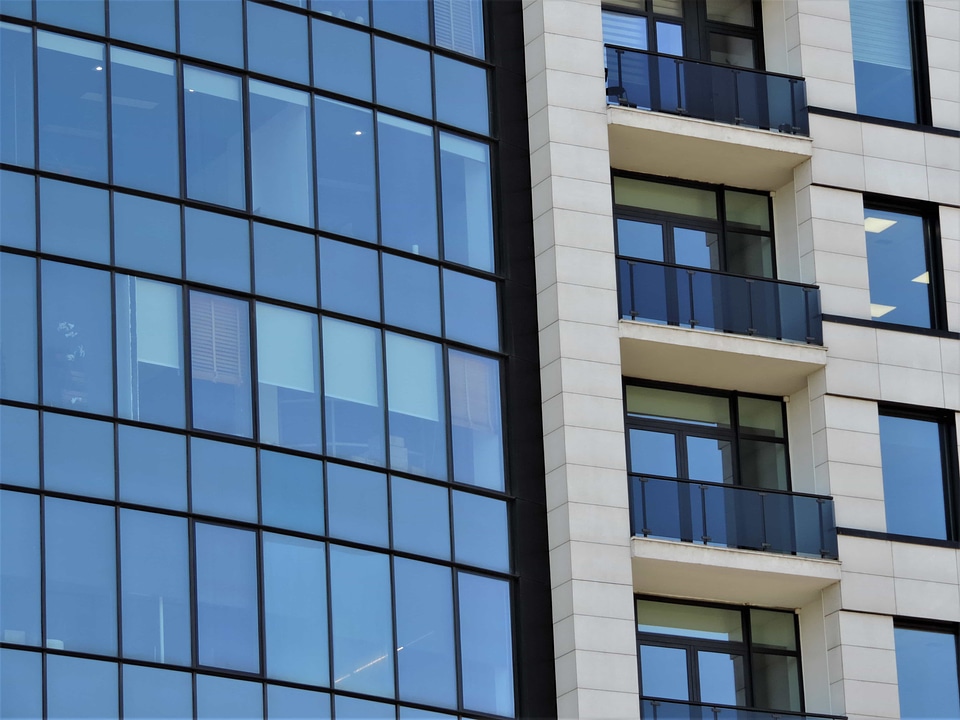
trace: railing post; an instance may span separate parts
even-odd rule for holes
[[[770,549],[771,545],[767,540],[766,512],[765,511],[765,501],[766,493],[759,491],[758,495],[760,499],[761,519],[761,550],[766,551]]]
[[[789,79],[790,87],[790,99],[791,113],[790,117],[791,121],[792,134],[797,134],[800,130],[797,120],[796,102],[795,93],[797,81],[794,78]]]
[[[641,505],[642,509],[641,514],[641,521],[643,526],[640,530],[645,538],[651,533],[647,522],[647,513],[646,490],[647,478],[641,477],[640,479],[641,495]]]
[[[696,271],[687,269],[688,278],[690,313],[691,318],[689,322],[690,328],[695,328],[698,323],[696,316],[694,294],[694,278]]]
[[[741,73],[737,70],[733,69],[734,83],[734,94],[735,110],[734,123],[738,125],[742,124],[743,120],[740,103],[739,82],[739,77]]]
[[[748,313],[750,327],[747,328],[747,333],[751,336],[756,334],[755,322],[753,306],[753,294],[752,290],[754,282],[753,278],[745,278],[745,282],[747,285]]]
[[[711,538],[708,531],[707,524],[706,497],[706,486],[703,484],[700,485],[701,497],[702,531],[701,539],[704,545],[708,544],[710,542]]]
[[[617,86],[620,90],[620,93],[618,97],[618,103],[623,104],[623,100],[629,102],[629,99],[627,98],[626,89],[623,83],[622,60],[624,51],[620,49],[616,49],[617,59]]]
[[[687,114],[687,112],[683,106],[681,76],[681,66],[682,62],[679,58],[674,60],[675,66],[677,100],[677,112],[680,114]]]
[[[638,314],[636,307],[635,296],[635,285],[634,274],[636,265],[637,264],[631,261],[627,261],[629,276],[630,309],[630,318],[635,320]]]
[[[824,501],[821,497],[817,499],[818,507],[819,541],[820,545],[820,552],[821,558],[827,557],[828,553],[825,546],[825,532],[823,514]]]

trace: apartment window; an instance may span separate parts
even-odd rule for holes
[[[759,3],[752,0],[707,0],[701,3],[694,0],[611,0],[603,5],[603,30],[605,43],[727,65],[749,68],[759,68],[763,66],[760,12]]]
[[[774,399],[735,394],[709,393],[628,384],[626,388],[627,418],[630,472],[643,475],[741,485],[760,489],[789,490],[785,410],[782,402]]]
[[[958,633],[956,627],[898,622],[895,626],[895,642],[900,708],[900,717],[904,720],[924,720],[928,718],[960,718],[960,671],[958,667]]]
[[[802,711],[798,626],[795,614],[783,611],[662,601],[637,597],[636,610],[641,693],[645,706],[648,699],[659,701],[661,717],[680,717],[661,706],[673,703],[691,703],[797,712]]]
[[[893,534],[940,540],[957,540],[958,501],[956,463],[956,436],[954,424],[947,416],[889,409],[882,410],[879,418],[882,465],[887,531]]]
[[[850,10],[857,108],[859,114],[886,119],[914,123],[928,121],[929,100],[925,77],[925,60],[917,42],[924,37],[922,2],[911,0],[850,0]]]
[[[936,328],[941,326],[945,317],[943,305],[942,279],[936,259],[939,249],[937,220],[935,216],[879,203],[865,202],[865,225],[870,291],[871,317],[881,322],[924,328]]]

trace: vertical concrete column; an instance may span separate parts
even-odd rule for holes
[[[600,0],[532,0],[524,3],[525,43],[538,304],[551,575],[559,718],[638,718],[638,683],[630,549],[629,508],[625,458],[616,283]]]

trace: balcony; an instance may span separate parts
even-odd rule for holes
[[[780,711],[768,711],[742,708],[730,706],[662,700],[641,699],[641,719],[646,720],[843,720],[841,716],[826,715]]]

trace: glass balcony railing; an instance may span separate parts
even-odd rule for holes
[[[838,559],[837,536],[833,501],[830,497],[687,480],[630,474],[632,535],[783,554]]]
[[[661,700],[641,699],[641,717],[645,720],[843,720],[843,716],[839,716],[739,708],[730,706],[680,702]]]
[[[805,83],[802,78],[663,55],[622,47],[606,45],[607,95],[610,103],[682,115],[729,124],[772,130],[790,134],[809,136]]]
[[[673,266],[655,262],[620,258],[619,263],[620,312],[623,319],[640,320],[817,345],[823,344],[819,289],[815,286],[761,278],[740,276],[706,269]]]

